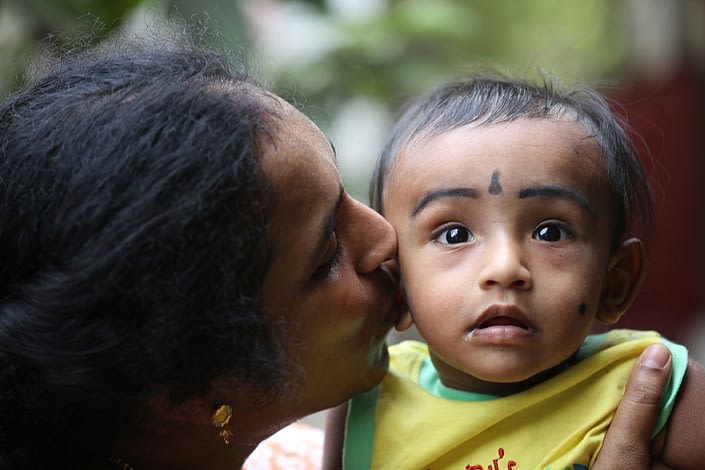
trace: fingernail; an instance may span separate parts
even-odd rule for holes
[[[663,344],[655,344],[648,347],[640,357],[640,364],[645,367],[659,370],[665,367],[670,357],[670,352]]]

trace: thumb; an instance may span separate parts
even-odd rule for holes
[[[671,363],[669,350],[663,344],[654,344],[645,349],[637,361],[631,373],[622,399],[611,424],[593,470],[604,470],[617,468],[644,469],[652,469],[651,443],[654,427],[659,413],[662,396],[670,378]]]

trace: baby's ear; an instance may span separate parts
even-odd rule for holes
[[[618,321],[630,306],[638,293],[646,274],[646,257],[645,248],[640,239],[632,238],[623,242],[610,258],[608,271],[597,312],[596,318],[606,324],[612,324]]]
[[[413,324],[413,318],[411,314],[409,306],[406,300],[406,296],[404,287],[402,281],[398,287],[396,295],[396,300],[400,310],[401,314],[395,325],[395,329],[399,332],[407,331]]]

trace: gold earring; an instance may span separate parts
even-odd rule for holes
[[[218,407],[215,411],[212,416],[212,421],[215,427],[220,428],[219,435],[223,440],[225,444],[229,444],[230,439],[233,435],[232,431],[228,427],[230,421],[232,417],[232,409],[229,405],[225,404]]]

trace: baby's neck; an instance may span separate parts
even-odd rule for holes
[[[507,396],[521,392],[528,389],[553,377],[565,369],[568,361],[566,361],[552,368],[539,373],[525,380],[517,382],[493,382],[485,381],[451,367],[443,361],[439,360],[432,354],[431,358],[442,384],[447,387],[463,391],[498,397]]]

